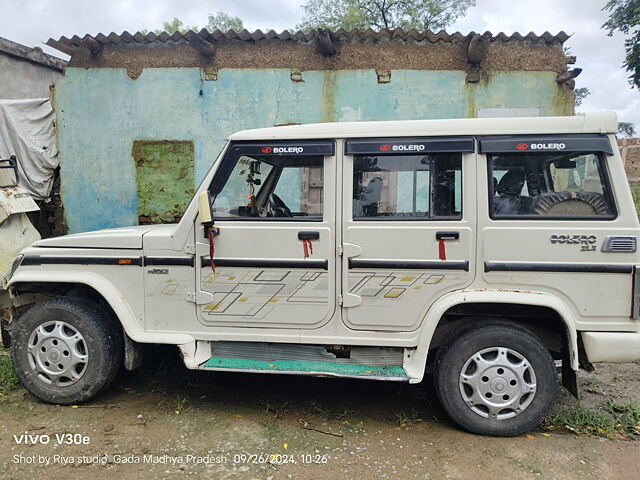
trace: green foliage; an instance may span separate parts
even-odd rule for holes
[[[0,349],[0,394],[4,394],[11,390],[18,388],[20,384],[13,370],[11,359],[7,350],[5,349]]]
[[[636,436],[640,435],[640,408],[635,403],[631,403],[624,405],[618,405],[612,403],[608,405],[608,414],[604,414],[596,411],[589,410],[578,404],[574,409],[564,411],[560,413],[547,418],[545,422],[545,427],[555,427],[566,428],[576,433],[608,437],[608,438]]]
[[[238,32],[244,29],[243,22],[241,18],[227,14],[226,12],[220,11],[213,14],[211,12],[208,16],[208,21],[206,28],[210,31],[218,29],[222,31],[227,31],[232,29]],[[201,29],[197,26],[189,26],[185,24],[179,19],[174,17],[171,21],[165,22],[164,21],[161,29],[154,30],[154,34],[158,35],[164,32],[171,34],[178,32],[185,34],[190,30],[196,32]],[[146,30],[142,30],[141,33],[146,34]]]
[[[577,107],[581,106],[582,102],[587,96],[591,94],[591,93],[587,87],[580,87],[582,88],[577,88],[574,90],[575,100],[575,107]]]
[[[632,195],[636,211],[639,218],[640,220],[640,187],[636,186],[631,186]]]
[[[618,134],[623,136],[626,137],[633,137],[636,133],[634,124],[631,122],[619,122],[618,125]]]
[[[631,73],[629,77],[629,81],[631,85],[640,88],[640,0],[609,0],[603,9],[610,12],[609,20],[601,26],[607,30],[610,37],[616,30],[628,36],[625,40],[625,47],[626,57],[623,65],[627,71]]]
[[[237,32],[243,31],[244,27],[242,19],[236,16],[232,16],[222,11],[218,11],[217,13],[208,15],[208,23],[206,28],[210,31],[213,31],[217,29],[223,31],[227,31],[232,29]]]
[[[161,29],[154,30],[154,34],[158,35],[164,32],[171,34],[178,32],[185,34],[190,30],[197,31],[200,29],[196,26],[190,26],[186,25],[179,19],[174,17],[171,21],[165,22],[164,21]]]
[[[364,30],[370,28],[375,30],[401,28],[406,30],[415,29],[420,31],[429,29],[435,31],[446,27],[465,14],[469,7],[475,5],[475,0],[307,0],[303,7],[304,11],[303,22],[296,28],[308,31],[317,28],[337,29],[342,28],[349,30],[354,28]]]

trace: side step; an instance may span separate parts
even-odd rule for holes
[[[301,360],[277,360],[273,361],[222,357],[210,357],[200,368],[221,371],[231,371],[253,373],[275,373],[314,376],[325,376],[393,381],[401,381],[408,382],[409,378],[401,366],[380,366]]]
[[[208,359],[200,364],[198,368],[207,370],[304,375],[311,376],[326,376],[408,382],[410,379],[403,367],[404,348],[354,346],[333,346],[255,342],[241,342],[219,341],[209,343]]]

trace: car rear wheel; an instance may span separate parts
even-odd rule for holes
[[[16,374],[25,388],[36,397],[48,403],[61,404],[71,404],[86,401],[111,383],[123,361],[123,340],[121,328],[110,315],[94,303],[80,299],[62,297],[43,301],[34,305],[16,320],[12,331],[11,354]]]
[[[448,344],[441,348],[436,360],[435,379],[437,393],[446,412],[461,427],[473,433],[500,436],[514,436],[527,432],[539,425],[555,402],[557,391],[557,375],[554,362],[548,350],[537,337],[524,328],[505,322],[482,323],[471,327],[464,331]]]

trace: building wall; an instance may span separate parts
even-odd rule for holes
[[[55,83],[62,73],[58,71],[42,65],[33,62],[0,52],[0,98],[5,99],[46,98],[49,96],[49,86]]]
[[[66,222],[71,233],[138,223],[138,185],[133,150],[134,141],[169,141],[194,142],[194,189],[213,163],[229,134],[242,129],[290,124],[336,121],[422,119],[475,117],[479,108],[517,107],[538,107],[541,115],[573,115],[573,92],[556,82],[557,71],[483,71],[479,83],[467,83],[465,70],[392,70],[390,83],[379,83],[376,70],[341,70],[303,71],[301,81],[293,81],[291,69],[218,69],[216,81],[199,68],[145,68],[134,81],[124,68],[69,68],[56,84],[54,101],[58,123],[58,144],[62,159],[62,196],[65,207]],[[177,194],[165,196],[165,204],[174,206]]]

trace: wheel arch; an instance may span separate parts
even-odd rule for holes
[[[12,295],[21,291],[27,291],[37,285],[40,293],[47,295],[60,295],[58,287],[62,286],[87,288],[91,290],[109,306],[128,337],[137,343],[155,343],[176,344],[189,343],[195,341],[191,335],[159,332],[146,332],[143,328],[143,312],[136,314],[123,293],[109,280],[97,274],[90,272],[22,272],[18,271],[11,279],[7,286]]]
[[[554,313],[558,321],[562,322],[565,337],[570,369],[577,372],[579,366],[578,351],[578,337],[575,325],[574,314],[566,303],[557,297],[544,293],[518,291],[490,290],[464,291],[453,292],[438,299],[429,309],[425,315],[419,335],[417,347],[414,353],[405,363],[405,367],[414,384],[421,381],[424,375],[432,344],[438,328],[446,321],[448,313],[459,307],[468,307],[476,305],[499,304],[505,306],[509,305],[541,308]],[[495,315],[494,318],[506,319],[504,316]]]

